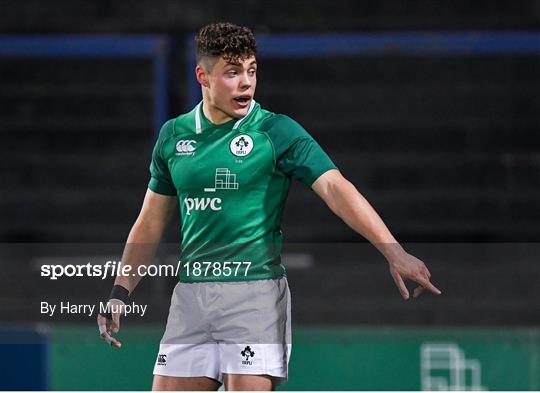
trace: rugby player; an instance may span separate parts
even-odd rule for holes
[[[368,202],[340,172],[315,140],[296,122],[286,115],[276,114],[262,108],[254,99],[257,80],[256,41],[250,29],[227,23],[218,23],[202,27],[196,38],[197,62],[195,74],[202,90],[202,101],[192,110],[166,122],[161,130],[153,152],[150,168],[151,177],[141,211],[128,237],[122,260],[124,265],[138,266],[149,263],[155,247],[128,247],[137,244],[157,245],[178,203],[182,222],[181,269],[178,284],[173,292],[167,325],[156,360],[153,390],[216,390],[224,382],[226,390],[271,390],[286,379],[291,348],[290,317],[290,296],[284,267],[280,260],[282,237],[280,225],[285,202],[292,179],[297,179],[315,191],[343,221],[373,244],[387,259],[391,275],[404,299],[410,296],[404,281],[408,279],[417,283],[413,298],[427,290],[436,294],[441,293],[430,281],[431,274],[423,262],[404,251]],[[141,277],[117,276],[109,300],[110,304],[125,304]],[[121,343],[111,335],[120,329],[120,312],[98,317],[101,338],[120,349]]]

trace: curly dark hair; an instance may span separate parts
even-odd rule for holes
[[[217,58],[222,57],[228,62],[236,62],[239,60],[243,60],[255,55],[257,50],[255,38],[251,30],[247,27],[239,26],[226,22],[221,22],[204,26],[199,31],[195,39],[196,45],[196,55],[197,63],[206,58]]]

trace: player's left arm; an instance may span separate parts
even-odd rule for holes
[[[431,274],[425,264],[421,260],[406,252],[393,236],[378,214],[369,203],[359,192],[354,185],[350,182],[335,168],[324,173],[312,184],[312,188],[326,203],[332,211],[354,230],[373,244],[385,257],[389,264],[390,272],[401,294],[406,301],[409,297],[409,292],[404,282],[408,279],[420,284],[414,289],[413,297],[417,297],[426,289],[435,294],[441,294],[441,291],[430,282]]]

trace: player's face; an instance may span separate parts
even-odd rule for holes
[[[236,62],[227,62],[221,56],[208,75],[208,97],[212,106],[232,118],[239,118],[246,115],[254,95],[257,81],[256,76],[257,66],[255,57],[253,56],[244,60],[239,60]]]

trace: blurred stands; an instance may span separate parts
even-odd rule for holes
[[[312,133],[347,177],[364,193],[403,241],[534,241],[540,237],[540,209],[538,205],[540,187],[540,137],[537,132],[540,124],[540,56],[518,57],[499,56],[477,57],[377,56],[373,57],[321,59],[310,61],[265,61],[261,68],[259,100],[279,112],[289,113]],[[333,216],[325,214],[316,197],[297,187],[291,194],[286,215],[288,232],[303,240],[354,240],[358,237]],[[307,197],[311,208],[305,209]]]
[[[154,138],[152,122],[152,69],[150,60],[122,59],[10,59],[0,62],[1,94],[3,104],[0,108],[0,125],[3,141],[0,154],[3,185],[7,191],[0,194],[0,206],[3,216],[0,227],[0,237],[5,241],[118,241],[125,238],[142,202],[147,182],[149,161]]]
[[[63,0],[56,2],[54,6],[38,0],[2,0],[0,4],[7,12],[0,12],[0,26],[3,32],[16,33],[94,32],[105,33],[125,32],[134,33],[164,33],[181,34],[197,30],[203,24],[223,20],[250,26],[261,32],[333,31],[346,32],[354,31],[433,30],[461,30],[506,29],[524,30],[537,29],[540,25],[540,6],[537,0],[480,0],[476,1],[460,0],[442,3],[429,0],[412,1],[390,0],[368,0],[359,2],[350,0],[303,0],[299,1],[277,0],[271,1],[237,0],[228,3],[210,0],[189,1],[163,0],[105,0]]]

